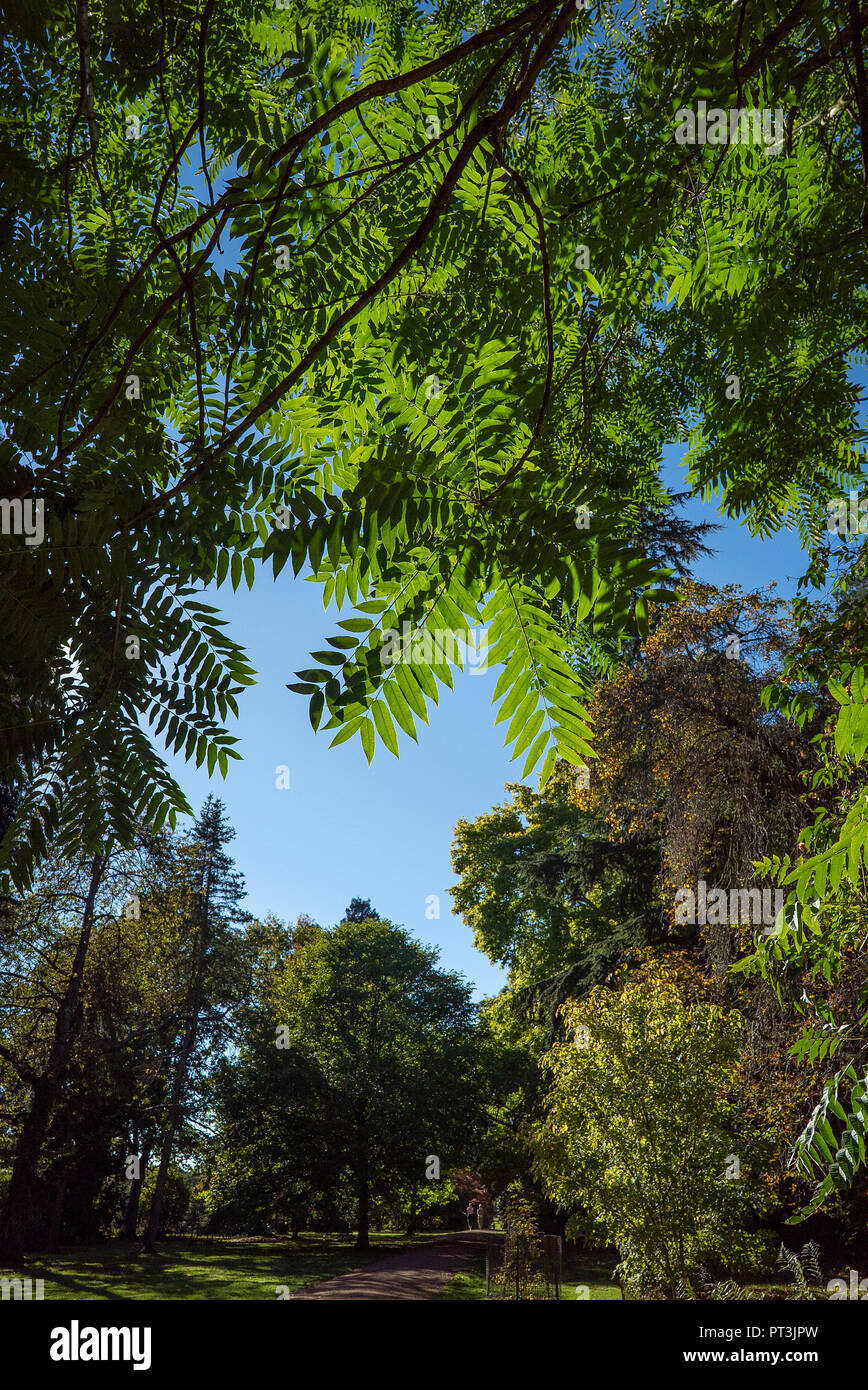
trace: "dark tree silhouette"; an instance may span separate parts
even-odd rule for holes
[[[371,907],[370,900],[356,897],[352,899],[344,915],[344,921],[358,923],[370,920],[380,920],[379,913]]]

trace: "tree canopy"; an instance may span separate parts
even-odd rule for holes
[[[270,1046],[278,1052],[278,1062],[264,1060],[261,1046],[244,1059],[257,1084],[240,1086],[235,1107],[250,1108],[268,1075],[274,1090],[265,1112],[272,1134],[288,1131],[290,1152],[308,1151],[295,1176],[297,1182],[311,1172],[329,1175],[332,1188],[343,1178],[359,1208],[359,1245],[367,1245],[371,1195],[395,1179],[424,1186],[429,1157],[437,1160],[436,1178],[461,1157],[456,1145],[469,1141],[481,1125],[485,1097],[478,1094],[481,1073],[476,1054],[475,1013],[467,984],[455,973],[437,968],[436,953],[412,940],[405,931],[377,917],[347,918],[331,931],[317,933],[295,950],[274,980],[270,994]],[[259,1147],[255,1158],[261,1165],[269,1152]],[[292,1121],[302,1106],[302,1125]]]
[[[436,1048],[463,1047],[472,1011],[465,987],[360,898],[333,931],[260,922],[238,947],[237,882],[222,849],[226,828],[213,804],[175,870],[149,859],[143,920],[161,950],[181,956],[184,978],[138,952],[119,920],[117,960],[107,957],[103,924],[120,880],[191,810],[166,761],[167,750],[224,777],[239,752],[229,726],[255,673],[211,597],[222,586],[311,579],[337,627],[288,683],[332,745],[357,737],[366,759],[417,734],[482,628],[486,661],[499,669],[492,699],[520,775],[510,805],[458,830],[459,901],[485,950],[510,968],[512,997],[557,1007],[605,983],[644,946],[701,956],[718,989],[738,992],[764,1102],[793,1060],[818,1073],[781,1122],[811,1213],[865,1176],[868,1097],[863,928],[868,830],[868,703],[864,388],[868,283],[868,11],[853,0],[452,1],[427,5],[377,0],[78,0],[4,5],[0,187],[0,865],[3,914],[23,925],[22,941],[1,943],[13,1033],[0,1052],[19,1132],[1,1242],[20,1251],[27,1196],[47,1155],[62,1195],[73,1128],[109,1133],[103,1082],[127,1132],[161,1139],[152,1224],[185,1130],[185,1097],[208,1073],[208,1040],[221,1040],[245,970],[258,990],[286,955],[283,1006],[296,1053],[292,1105],[317,1105],[319,1034],[357,1198],[366,1226],[373,1154],[386,1154],[404,1182],[455,1078]],[[799,532],[806,568],[791,610],[760,594],[709,593],[688,578],[706,534],[685,522],[661,469],[680,449],[688,488],[763,537],[787,526]],[[672,897],[704,873],[776,882],[786,900],[769,934],[680,932]],[[102,1046],[97,1019],[139,1019],[150,1040],[145,1064]],[[685,997],[664,984],[673,1049],[691,1032]],[[533,1095],[517,1052],[512,1089],[499,1107],[508,1153],[516,1095]],[[592,994],[599,1016],[646,1007],[629,982],[616,999]],[[250,1086],[269,1096],[275,1078],[252,1049]],[[357,1113],[360,1078],[389,1102]]]
[[[718,490],[725,509],[766,531],[796,519],[808,545],[818,542],[824,498],[859,471],[862,435],[850,365],[863,347],[866,275],[861,10],[803,0],[780,14],[768,5],[509,3],[400,7],[291,1],[265,10],[253,0],[168,1],[157,13],[131,2],[50,4],[8,6],[3,68],[2,463],[4,475],[2,751],[5,777],[23,790],[3,860],[20,880],[49,836],[94,847],[108,830],[128,837],[137,818],[163,819],[187,807],[147,734],[224,774],[235,749],[225,726],[252,671],[200,591],[202,583],[252,584],[260,569],[308,571],[349,617],[294,683],[334,742],[358,734],[370,759],[377,737],[395,753],[452,675],[441,645],[410,663],[383,661],[383,632],[404,627],[459,634],[483,620],[508,742],[527,771],[587,757],[586,676],[638,630],[664,578],[636,538],[642,517],[667,504],[657,471],[665,444],[686,439],[692,487]],[[708,98],[721,106],[782,108],[783,145],[677,143],[676,112]],[[583,631],[582,663],[570,660],[561,610]]]

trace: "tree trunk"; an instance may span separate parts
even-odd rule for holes
[[[368,1179],[364,1178],[358,1182],[357,1193],[358,1204],[357,1213],[357,1238],[354,1248],[366,1250],[370,1248],[369,1232],[370,1228],[370,1193]]]
[[[300,1237],[300,1228],[306,1214],[301,1205],[294,1201],[291,1201],[289,1207],[289,1220],[291,1236],[291,1241],[298,1241]]]
[[[144,1239],[143,1253],[152,1254],[156,1252],[156,1243],[159,1232],[163,1198],[179,1115],[183,1087],[182,1066],[185,1068],[189,1052],[186,1047],[182,1053],[183,1063],[179,1057],[169,1109],[169,1116],[161,1148],[160,1161],[148,1215]]]
[[[29,1200],[41,1147],[53,1108],[55,1093],[46,1077],[40,1077],[34,1084],[30,1109],[19,1134],[7,1196],[0,1227],[0,1264],[15,1265],[24,1263],[24,1249]]]
[[[409,1214],[407,1227],[405,1233],[407,1237],[413,1237],[416,1233],[416,1202],[417,1192],[415,1186],[411,1193]]]
[[[65,1167],[58,1175],[56,1182],[55,1193],[46,1249],[50,1252],[55,1252],[59,1249],[62,1231],[62,1222],[66,1193],[69,1177],[69,1167]]]
[[[175,1137],[180,1123],[189,1062],[195,1046],[198,1029],[210,932],[209,914],[210,910],[212,862],[209,857],[198,905],[199,921],[196,950],[188,1000],[187,1017],[187,1028],[175,1067],[160,1157],[160,1162],[150,1206],[144,1239],[143,1254],[155,1254],[161,1216],[163,1198]]]
[[[101,855],[92,859],[90,879],[72,971],[57,1011],[52,1045],[44,1073],[31,1079],[32,1095],[29,1111],[22,1126],[16,1147],[10,1183],[0,1224],[0,1264],[23,1264],[28,1208],[40,1153],[74,1044],[78,1022],[82,983],[92,929],[95,900],[106,862]]]
[[[139,1171],[140,1176],[131,1180],[131,1186],[126,1206],[121,1234],[121,1239],[135,1240],[138,1227],[138,1215],[143,1183],[151,1150],[151,1142],[150,1138],[144,1146],[140,1159]]]
[[[175,1068],[160,1156],[159,1166],[150,1205],[144,1239],[143,1253],[151,1254],[155,1253],[161,1218],[163,1198],[174,1143],[181,1116],[189,1062],[195,1045],[202,988],[202,963],[205,951],[200,951],[188,1027]]]

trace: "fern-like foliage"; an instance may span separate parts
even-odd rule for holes
[[[845,48],[819,44],[811,6],[780,23],[715,1],[579,9],[569,0],[399,7],[390,0],[222,0],[218,4],[67,8],[10,4],[3,77],[0,359],[0,500],[44,505],[45,539],[32,546],[11,526],[0,537],[0,771],[26,793],[0,862],[19,881],[49,839],[94,846],[108,834],[127,838],[135,817],[172,818],[185,804],[151,738],[222,771],[233,753],[225,722],[252,672],[196,596],[203,587],[305,572],[345,617],[292,685],[310,700],[311,721],[338,741],[358,736],[366,756],[416,734],[452,677],[453,654],[433,634],[486,630],[498,715],[524,774],[590,756],[586,688],[670,596],[638,543],[639,526],[669,501],[658,476],[665,445],[685,439],[692,486],[761,532],[798,524],[808,547],[821,545],[820,499],[861,473],[865,443],[849,365],[863,351],[867,275],[862,148],[850,105]],[[783,150],[677,144],[674,112],[712,94],[723,108],[771,100],[790,115]],[[841,0],[823,11],[828,31],[859,41],[864,20]],[[385,660],[387,632],[421,633],[418,660]],[[846,830],[848,853],[862,855],[861,813]],[[139,636],[144,656],[127,660],[127,638]]]

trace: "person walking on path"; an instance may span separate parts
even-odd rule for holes
[[[466,1211],[468,1229],[474,1229],[477,1224],[477,1212],[479,1208],[479,1204],[475,1201],[471,1200]]]

